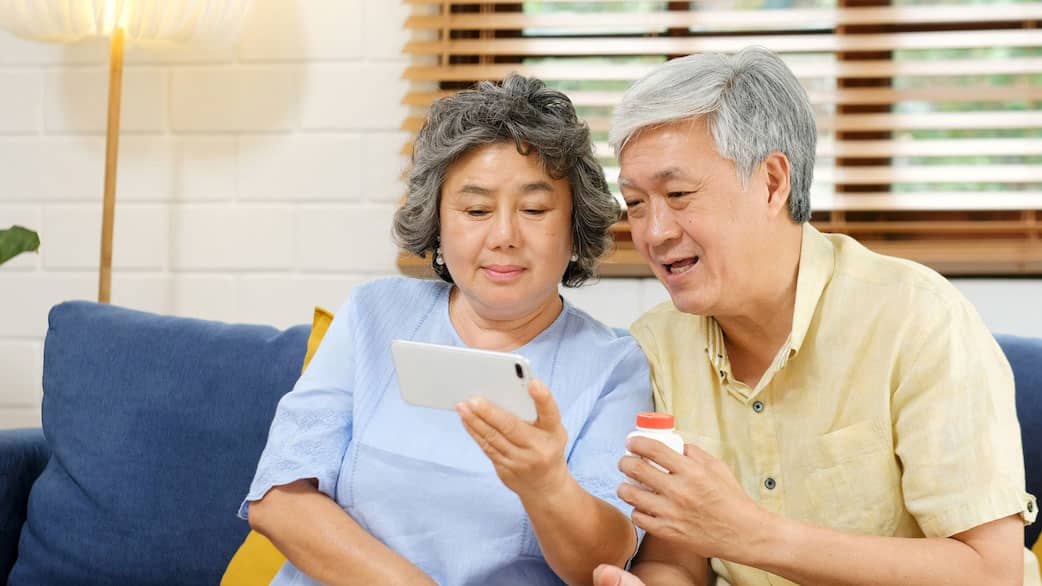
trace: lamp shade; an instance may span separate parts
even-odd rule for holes
[[[229,43],[239,34],[252,0],[0,0],[0,26],[18,36],[35,40],[55,42],[73,42],[93,37],[109,36],[118,24],[125,32],[126,38],[131,41],[169,41],[195,44],[218,45]]]

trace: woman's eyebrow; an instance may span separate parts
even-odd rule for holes
[[[528,193],[538,191],[543,191],[551,193],[555,190],[553,188],[547,181],[535,181],[523,185],[521,189],[522,193]]]
[[[468,183],[463,185],[458,191],[458,193],[465,194],[472,194],[476,195],[489,196],[493,194],[494,190],[475,184]]]

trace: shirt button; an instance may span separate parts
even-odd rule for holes
[[[763,402],[759,401],[755,401],[752,405],[752,408],[755,413],[759,413],[763,411],[765,406]]]
[[[776,487],[776,483],[775,479],[771,477],[767,477],[765,481],[764,480],[764,485],[768,490],[772,490]]]

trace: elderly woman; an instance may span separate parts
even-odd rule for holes
[[[648,363],[634,340],[601,324],[559,297],[557,285],[576,286],[592,276],[596,261],[610,245],[608,229],[620,213],[592,152],[589,133],[566,96],[535,80],[513,75],[500,86],[488,83],[435,102],[415,145],[407,199],[395,218],[394,235],[405,248],[421,255],[432,252],[432,267],[442,281],[389,278],[358,287],[340,311],[305,374],[280,402],[257,473],[240,512],[289,559],[273,584],[527,584],[589,583],[598,563],[625,564],[636,548],[637,534],[627,516],[630,510],[614,493],[621,476],[615,465],[635,413],[650,407]],[[480,398],[459,404],[456,413],[411,406],[401,399],[388,346],[394,338],[518,353],[530,359],[535,379],[529,390],[539,412],[535,423],[526,423]]]

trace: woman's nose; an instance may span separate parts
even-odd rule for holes
[[[519,232],[516,219],[513,213],[498,213],[494,219],[489,242],[490,248],[511,247],[517,247],[519,238]]]

